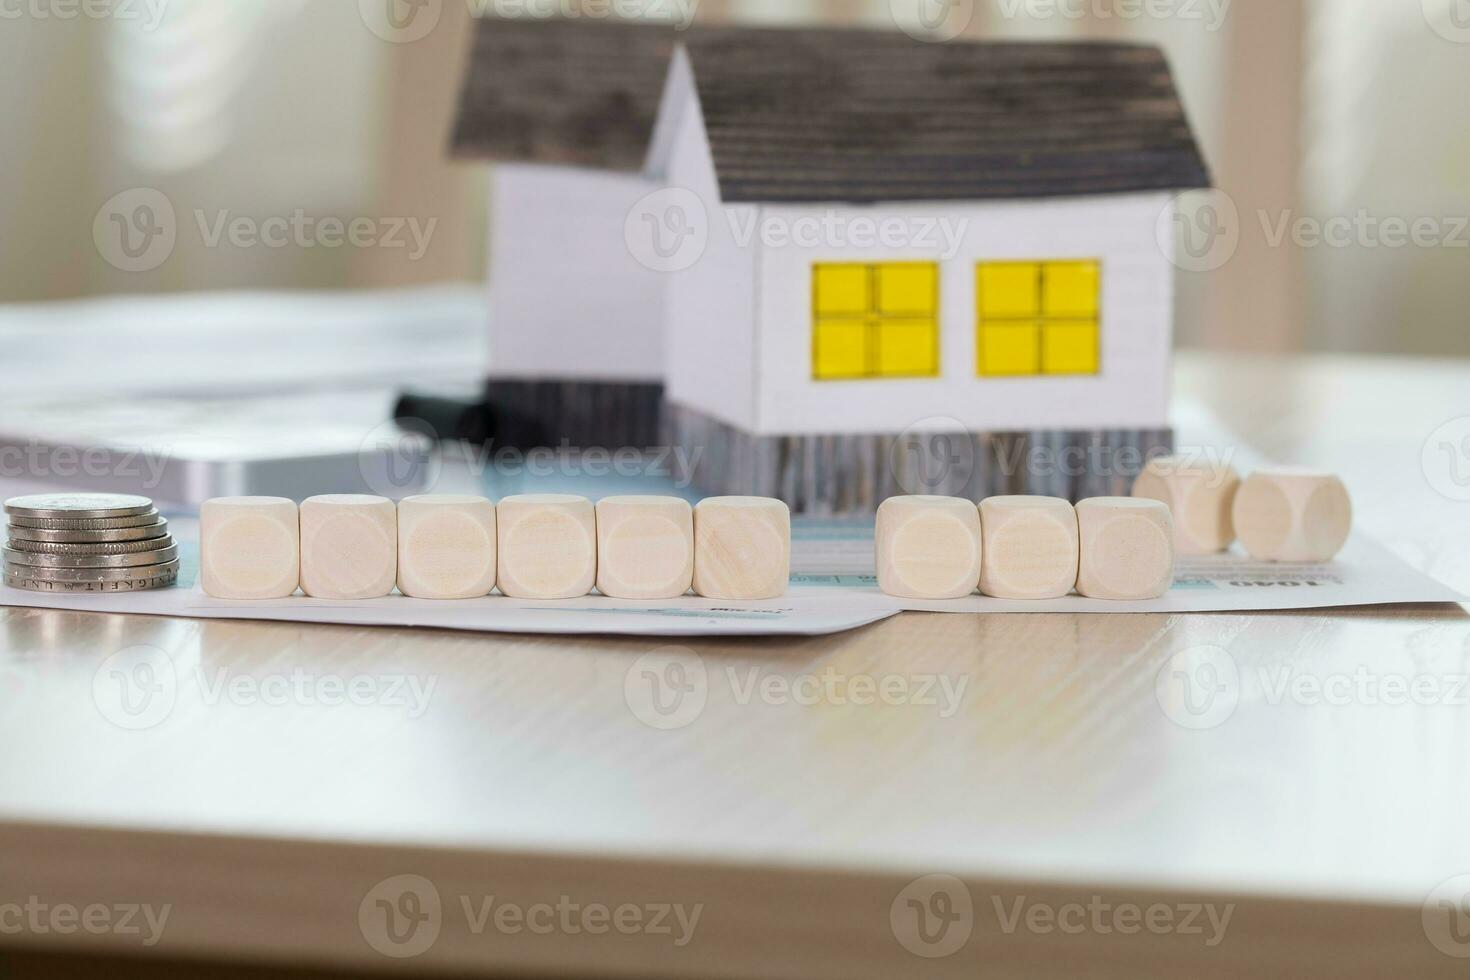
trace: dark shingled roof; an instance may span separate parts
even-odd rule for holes
[[[725,202],[858,202],[1030,198],[1208,187],[1211,181],[1162,53],[1156,47],[1108,43],[920,42],[900,33],[856,30],[700,28],[677,34],[672,28],[597,21],[485,21],[480,24],[454,141],[456,154],[636,170],[645,159],[673,46],[682,41],[688,49]]]
[[[478,23],[452,142],[454,156],[576,165],[615,170],[640,171],[645,162],[675,44],[675,31],[671,26],[582,19],[516,20],[485,18]]]
[[[1205,187],[1211,182],[1161,51],[1155,47],[1106,43],[921,42],[898,33],[842,30],[764,30],[745,32],[692,32],[686,39],[725,202],[861,202],[1049,197]]]

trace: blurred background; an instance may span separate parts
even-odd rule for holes
[[[130,294],[226,290],[357,290],[483,281],[486,264],[486,169],[447,159],[447,138],[474,11],[543,13],[574,6],[571,0],[181,0],[10,0],[0,10],[0,301],[10,303]],[[1261,351],[1318,350],[1470,355],[1464,312],[1470,292],[1470,134],[1463,96],[1470,84],[1470,0],[699,0],[699,22],[852,23],[894,30],[911,16],[943,17],[966,35],[1030,39],[1090,37],[1148,40],[1167,48],[1216,179],[1238,211],[1239,251],[1221,269],[1181,275],[1179,343],[1185,347]],[[244,247],[208,240],[223,219],[294,214],[400,219],[434,225],[423,247]],[[179,207],[181,229],[173,256],[156,270],[127,272],[100,256],[92,231],[101,206],[116,194],[140,187],[160,191]],[[415,40],[387,41],[372,29],[385,4],[420,7],[433,28]],[[650,17],[671,16],[693,0],[638,4]],[[207,226],[194,230],[196,208]]]

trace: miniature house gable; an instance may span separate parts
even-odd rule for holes
[[[758,356],[757,281],[759,250],[740,243],[732,226],[760,219],[760,206],[722,203],[687,52],[681,48],[675,56],[650,168],[663,173],[668,186],[692,192],[702,202],[704,214],[699,223],[708,236],[699,259],[689,267],[667,277],[666,398],[696,407],[721,421],[753,431],[757,423],[756,410]]]
[[[1167,428],[1174,267],[1154,239],[1156,223],[1175,192],[1209,183],[1161,53],[1154,48],[1107,44],[923,44],[897,35],[840,31],[751,31],[687,36],[672,66],[654,157],[672,185],[697,194],[708,216],[708,242],[701,260],[669,280],[669,401],[759,436],[893,433],[914,426],[970,431],[1131,430]]]

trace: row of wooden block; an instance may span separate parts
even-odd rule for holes
[[[790,572],[790,515],[785,503],[768,498],[709,498],[695,507],[677,498],[642,496],[608,498],[598,503],[572,496],[516,496],[496,504],[475,496],[420,496],[395,503],[373,496],[333,495],[310,498],[299,506],[283,498],[227,498],[208,501],[201,510],[201,584],[212,597],[253,600],[283,598],[302,590],[307,596],[345,600],[379,598],[397,589],[412,598],[475,599],[495,591],[517,599],[571,599],[597,591],[614,599],[659,600],[695,594],[721,600],[770,599],[785,594]],[[1351,503],[1341,480],[1330,474],[1284,469],[1260,470],[1244,481],[1227,465],[1155,460],[1138,480],[1132,498],[1099,498],[1078,504],[1047,497],[996,497],[977,505],[964,499],[920,496],[891,498],[879,510],[876,535],[879,588],[895,597],[932,600],[960,598],[978,591],[996,598],[1038,600],[1078,593],[1097,599],[1142,600],[1160,597],[1172,586],[1175,555],[1221,552],[1238,536],[1259,560],[1317,562],[1335,558],[1351,530]]]
[[[1349,538],[1353,520],[1352,502],[1344,482],[1333,473],[1296,467],[1274,467],[1257,470],[1243,481],[1235,468],[1221,461],[1183,457],[1164,457],[1151,461],[1134,484],[1132,496],[1160,501],[1169,507],[1174,519],[1177,552],[1182,555],[1209,555],[1227,550],[1237,539],[1257,561],[1312,563],[1334,560]]]
[[[693,507],[678,498],[639,496],[607,498],[595,505],[583,497],[552,495],[514,496],[495,504],[483,497],[442,495],[411,497],[396,505],[385,498],[354,494],[311,497],[299,505],[285,498],[243,497],[208,500],[201,508],[201,584],[206,594],[223,599],[256,600],[287,598],[299,589],[311,598],[359,600],[387,597],[395,587],[407,597],[448,600],[486,597],[494,590],[517,599],[572,599],[597,591],[614,598],[649,600],[677,598],[691,592],[718,600],[774,599],[784,594],[790,578],[790,512],[779,500],[743,497],[710,498]]]
[[[1076,591],[1089,598],[1123,601],[1159,598],[1173,586],[1175,565],[1174,528],[1169,508],[1161,502],[1136,498],[1096,498],[1073,505],[1065,499],[1033,496],[994,497],[977,504],[961,498],[915,496],[892,498],[879,507],[876,542],[879,587],[890,596],[920,600],[951,600],[981,593],[998,599],[1041,600],[1062,598]]]
[[[937,497],[900,497],[887,500],[879,510],[877,526],[878,579],[883,592],[907,599],[948,600],[979,592],[997,599],[1035,600],[1059,598],[1076,591],[1085,597],[1109,600],[1147,600],[1163,596],[1172,587],[1176,555],[1206,555],[1225,551],[1239,538],[1254,559],[1275,562],[1327,562],[1336,557],[1350,537],[1352,504],[1342,479],[1330,473],[1297,468],[1260,469],[1244,481],[1230,465],[1172,457],[1153,460],[1135,484],[1132,497],[1088,499],[1074,506],[1063,499],[1040,497],[996,497],[975,505],[968,500]]]

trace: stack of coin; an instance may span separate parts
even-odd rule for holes
[[[67,493],[16,497],[5,502],[9,539],[3,551],[5,585],[30,591],[70,594],[131,592],[165,588],[176,584],[179,567],[178,548],[164,520],[148,498],[128,495]]]

